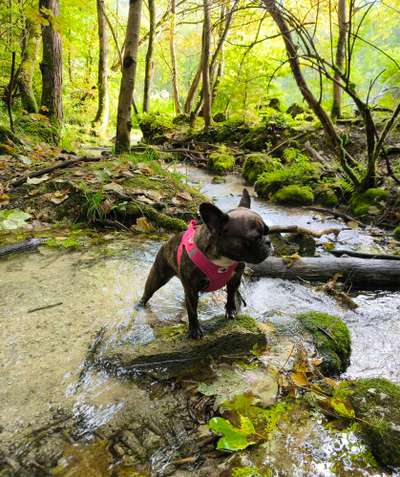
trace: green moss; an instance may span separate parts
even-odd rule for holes
[[[243,176],[249,184],[254,184],[259,176],[264,172],[272,171],[278,167],[280,167],[280,163],[278,159],[271,157],[266,154],[262,153],[253,153],[246,156],[242,171]]]
[[[302,161],[283,167],[283,166],[271,172],[263,172],[258,178],[255,184],[255,190],[260,197],[268,198],[273,194],[283,187],[295,184],[300,185],[309,185],[315,180],[317,172],[317,167],[307,161]]]
[[[351,202],[350,202],[352,211],[356,216],[360,216],[367,215],[370,211],[370,207],[378,207],[386,203],[390,196],[390,192],[379,188],[372,188],[362,193],[355,193],[352,197]]]
[[[208,166],[211,170],[219,174],[222,174],[228,171],[232,170],[235,165],[236,160],[230,149],[224,145],[220,145],[217,150],[213,152],[209,155]]]
[[[181,231],[186,230],[187,226],[186,222],[178,218],[171,217],[167,215],[157,211],[154,207],[136,201],[126,205],[124,209],[127,214],[134,217],[139,217],[143,216],[149,219],[154,227],[159,227],[166,230],[177,231]]]
[[[232,468],[231,473],[231,477],[268,477],[272,475],[272,473],[268,472],[261,471],[258,467],[250,467],[246,466],[248,467],[236,467]]]
[[[64,249],[71,249],[75,250],[80,249],[81,245],[78,240],[72,237],[67,237],[69,238],[61,239],[51,238],[45,242],[45,245],[51,248]]]
[[[360,379],[352,381],[344,381],[336,390],[334,396],[342,400],[347,399],[350,403],[354,410],[358,421],[356,432],[359,432],[367,444],[368,444],[373,455],[381,465],[392,467],[396,467],[400,466],[400,387],[397,385],[383,378],[373,378],[371,379]]]
[[[0,143],[8,143],[10,142],[17,145],[20,145],[21,143],[20,139],[9,129],[5,127],[0,125]]]
[[[293,162],[299,162],[303,161],[308,162],[309,160],[308,156],[300,151],[300,150],[296,148],[290,147],[291,148],[286,148],[283,152],[282,156],[285,162],[289,164]]]
[[[394,236],[397,240],[400,240],[400,225],[396,227],[393,232]]]
[[[293,184],[293,185],[286,186],[278,190],[273,196],[273,200],[281,204],[296,205],[308,205],[313,203],[314,197],[312,190],[309,186],[302,186]]]
[[[308,312],[296,316],[302,326],[307,332],[311,334],[316,349],[323,359],[320,369],[323,374],[330,376],[338,375],[346,370],[350,362],[351,348],[351,340],[349,331],[345,323],[339,318],[325,313],[317,312]]]
[[[239,324],[241,327],[250,331],[257,331],[258,329],[257,323],[255,319],[252,317],[248,315],[244,314],[239,314],[235,319],[235,323]]]

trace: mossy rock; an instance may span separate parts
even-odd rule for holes
[[[110,331],[109,336],[105,335],[98,347],[98,355],[89,357],[97,368],[104,369],[113,374],[133,377],[150,372],[152,376],[159,374],[162,378],[186,375],[202,369],[214,359],[229,355],[237,355],[241,353],[251,353],[254,347],[264,347],[266,343],[266,337],[264,332],[258,328],[256,321],[248,315],[239,315],[236,319],[228,320],[222,315],[203,322],[204,337],[200,340],[192,340],[187,337],[187,326],[173,325],[154,328],[154,338],[145,344],[135,345],[137,337],[134,320],[126,329],[119,330],[116,338],[114,330]]]
[[[273,196],[273,200],[278,203],[282,204],[291,205],[309,205],[313,203],[314,199],[314,195],[312,189],[308,186],[302,186],[294,184],[292,185],[286,186],[278,190]]]
[[[350,202],[352,211],[355,216],[360,216],[367,215],[370,211],[370,207],[378,207],[383,205],[387,202],[390,197],[390,192],[386,190],[378,188],[372,188],[362,193],[355,193],[352,197],[351,202]]]
[[[22,133],[37,139],[44,142],[52,144],[57,144],[60,139],[60,131],[57,127],[53,125],[47,117],[41,114],[32,114],[32,115],[19,118],[16,122],[16,129]]]
[[[394,238],[400,241],[400,225],[396,227],[393,232]]]
[[[301,106],[296,103],[293,103],[293,104],[289,106],[286,112],[292,116],[293,118],[305,112],[305,109]]]
[[[348,400],[353,408],[357,419],[358,429],[362,437],[369,446],[372,453],[378,462],[382,465],[389,467],[400,467],[400,387],[397,385],[383,378],[368,378],[342,382],[337,389],[334,396],[341,400]]]
[[[7,144],[21,145],[22,143],[21,141],[16,134],[14,134],[11,130],[6,127],[0,125],[0,144],[6,143]]]
[[[168,133],[172,132],[174,128],[173,122],[169,116],[159,114],[155,113],[144,113],[139,120],[139,126],[143,134],[143,138],[145,142],[153,144],[162,144],[168,140]]]
[[[213,152],[209,155],[208,162],[208,167],[213,171],[219,174],[222,174],[232,170],[235,165],[236,160],[232,152],[228,147],[224,145],[220,145],[217,150]]]
[[[338,205],[338,199],[337,195],[335,191],[335,185],[333,184],[325,183],[318,185],[314,192],[315,194],[315,202],[316,202],[326,207],[334,207]]]
[[[253,153],[246,155],[242,171],[243,176],[249,184],[253,185],[261,174],[265,172],[272,171],[278,167],[280,167],[280,163],[279,159],[271,157],[267,154],[263,153]]]
[[[349,331],[346,325],[340,318],[325,313],[312,311],[296,316],[305,331],[309,333],[312,337],[313,342],[319,355],[324,359],[319,368],[323,374],[329,376],[336,376],[346,371],[350,363],[351,349],[351,340]]]

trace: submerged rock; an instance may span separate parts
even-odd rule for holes
[[[351,340],[349,331],[346,325],[340,318],[321,312],[308,312],[296,316],[305,331],[311,335],[314,344],[318,354],[324,359],[319,368],[324,375],[331,376],[335,376],[345,372],[350,363],[351,347]]]
[[[340,384],[339,388],[335,391],[335,396],[341,399],[347,399],[351,404],[355,412],[357,420],[358,429],[364,440],[369,446],[372,453],[377,460],[383,465],[391,467],[400,467],[400,387],[383,378],[373,378],[371,379],[359,379],[352,381],[346,381]]]
[[[97,348],[97,353],[90,358],[96,368],[103,369],[112,374],[127,377],[136,377],[147,373],[163,379],[187,374],[199,369],[204,371],[211,359],[216,359],[222,356],[237,355],[241,353],[248,353],[256,346],[262,347],[266,345],[266,337],[264,332],[259,329],[255,321],[251,317],[244,315],[239,315],[235,320],[228,320],[223,316],[219,316],[202,323],[205,334],[203,339],[195,341],[187,338],[185,326],[179,325],[168,326],[154,330],[155,336],[153,340],[151,335],[146,343],[138,344],[135,332],[135,324],[118,332],[117,337],[110,335],[105,337]]]
[[[217,150],[213,152],[209,155],[208,166],[211,170],[219,174],[222,174],[232,170],[235,165],[236,160],[230,149],[224,145],[220,145]]]

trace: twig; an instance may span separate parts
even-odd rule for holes
[[[300,133],[292,137],[291,137],[275,146],[267,152],[269,153],[267,154],[271,154],[274,152],[278,150],[287,144],[300,138],[304,136],[310,132],[308,131],[304,131]]]
[[[26,182],[28,178],[40,177],[55,170],[60,169],[66,168],[74,165],[80,162],[91,162],[98,161],[104,159],[104,157],[92,157],[82,156],[74,159],[66,160],[55,165],[31,173],[27,175],[20,178],[17,178],[11,181],[10,186],[15,188],[18,187]]]
[[[29,310],[28,309],[28,313],[32,313],[38,311],[47,309],[62,305],[63,303],[64,302],[59,302],[57,303],[46,305]]]

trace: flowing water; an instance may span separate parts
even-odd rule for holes
[[[83,251],[63,252],[42,248],[37,252],[11,256],[0,261],[0,403],[0,441],[6,443],[43,422],[60,408],[68,407],[81,420],[82,434],[88,434],[121,413],[129,403],[143,413],[151,413],[142,391],[134,385],[99,373],[82,371],[87,351],[101,327],[112,328],[129,321],[134,313],[134,304],[140,297],[146,277],[160,243],[155,240],[141,240],[115,233],[106,235],[104,244]],[[342,310],[335,301],[309,285],[277,279],[264,278],[244,285],[248,313],[260,319],[279,324],[289,322],[299,311],[318,310],[342,316],[350,329],[353,345],[351,364],[346,374],[350,377],[384,376],[400,384],[400,292],[377,291],[357,294],[354,299],[360,308],[352,312]],[[279,207],[254,198],[253,206],[269,224],[289,225],[294,224],[317,230],[333,226],[343,228],[338,241],[347,248],[367,250],[379,248],[371,234],[362,229],[348,230],[341,221],[326,219],[321,215],[304,210]],[[152,324],[161,320],[168,324],[185,321],[182,287],[175,278],[156,294],[147,310],[135,314],[134,335],[137,344],[153,340]],[[226,210],[236,206],[243,187],[242,179],[235,176],[228,177],[225,184],[212,184],[212,176],[190,167],[187,171],[189,182],[198,183],[204,193],[215,199],[217,205]],[[335,442],[327,433],[317,429],[313,434],[324,439],[323,456],[313,447],[311,462],[307,464],[308,472],[299,475],[331,475],[328,470],[320,471],[318,466],[324,466],[334,454],[334,446],[350,448],[356,444]],[[202,296],[199,311],[204,320],[224,310],[224,291]],[[300,456],[293,466],[301,466],[305,459]],[[58,306],[35,311],[33,309],[53,304]]]

